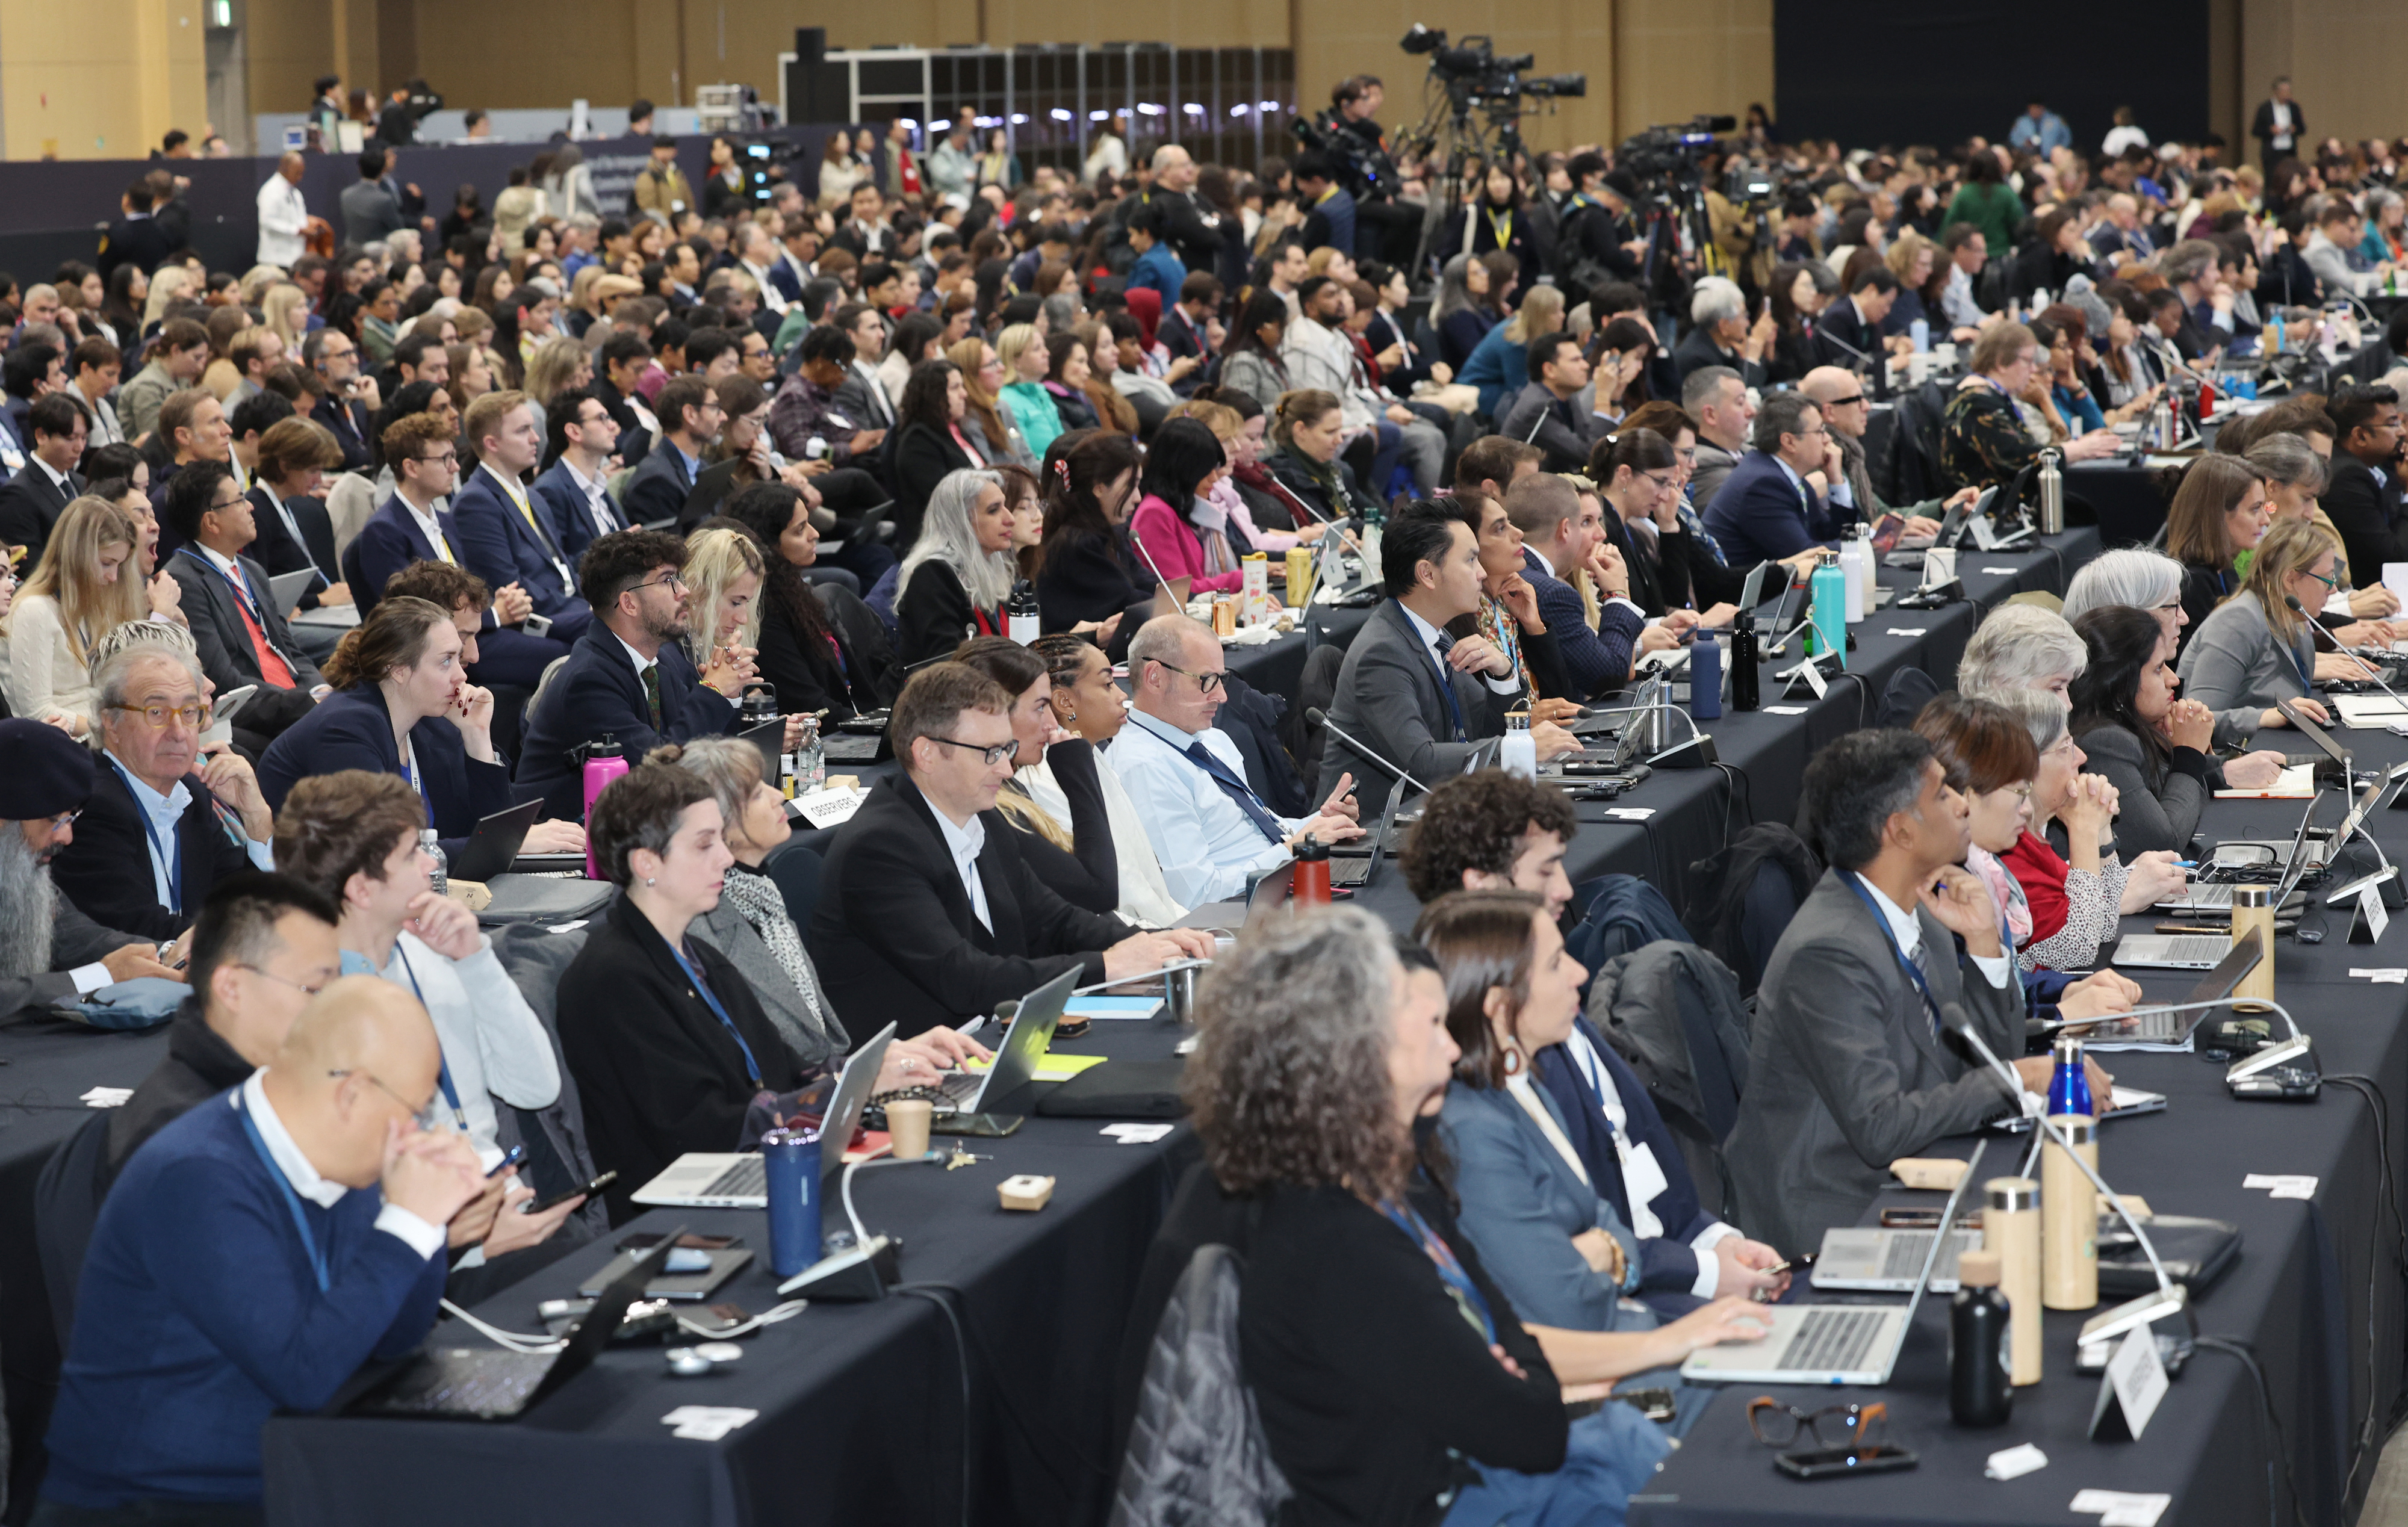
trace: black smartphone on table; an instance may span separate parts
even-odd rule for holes
[[[1817,1449],[1780,1454],[1775,1458],[1775,1468],[1798,1479],[1810,1480],[1912,1469],[1920,1462],[1915,1453],[1893,1447],[1878,1446],[1874,1447]]]
[[[580,1196],[591,1197],[615,1182],[618,1175],[614,1169],[601,1173],[586,1183],[552,1196],[531,1201],[520,1211],[528,1214],[538,1214],[549,1211],[561,1204]]]

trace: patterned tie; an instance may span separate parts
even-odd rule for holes
[[[1451,741],[1461,742],[1468,740],[1468,734],[1460,705],[1453,686],[1452,675],[1444,660],[1455,642],[1452,635],[1442,629],[1438,631],[1433,640],[1437,657],[1436,664],[1439,687],[1449,711],[1453,729]]]
[[[646,695],[652,729],[657,733],[662,729],[663,720],[658,663],[644,666],[640,673]]]
[[[1283,842],[1285,835],[1277,819],[1265,808],[1250,787],[1240,778],[1235,778],[1225,763],[1214,755],[1199,740],[1190,744],[1185,752],[1246,815],[1270,842]]]

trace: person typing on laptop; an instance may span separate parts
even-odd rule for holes
[[[904,1036],[996,1011],[1074,966],[1090,981],[1139,976],[1173,961],[1213,954],[1212,935],[1193,929],[1137,934],[1115,915],[1087,912],[1063,900],[1030,873],[1009,829],[994,815],[996,794],[1011,770],[1015,743],[1009,696],[994,679],[963,664],[941,662],[916,673],[898,698],[888,728],[903,778],[871,793],[831,847],[808,941],[836,1007],[892,1018]]]
[[[1181,613],[1148,620],[1128,645],[1133,713],[1112,747],[1111,764],[1135,802],[1172,896],[1188,906],[1241,898],[1249,880],[1288,861],[1308,834],[1326,845],[1362,837],[1352,774],[1341,774],[1320,812],[1306,818],[1282,818],[1265,804],[1246,778],[1243,758],[1235,742],[1212,724],[1223,700],[1226,663],[1219,640],[1209,627]]]
[[[1805,815],[1816,826],[1829,867],[1782,935],[1766,967],[1752,1039],[1748,1086],[1726,1149],[1741,1219],[1784,1257],[1817,1249],[1824,1229],[1855,1224],[1885,1182],[1889,1163],[2008,1111],[1997,1077],[1958,1051],[1941,1027],[1943,1011],[1959,1005],[1997,1052],[2020,1055],[2025,1005],[1987,887],[1959,864],[1969,842],[1969,809],[1921,735],[1870,728],[1844,735],[1817,753],[1805,773]],[[2028,1090],[2044,1092],[2053,1063],[2043,1056],[2012,1062]],[[2105,1095],[2111,1078],[2093,1069],[2094,1095]]]
[[[405,1355],[432,1329],[444,1282],[445,1225],[485,1189],[473,1149],[458,1135],[420,1131],[416,1118],[439,1097],[440,1049],[433,1025],[408,992],[366,978],[340,978],[305,1006],[265,1069],[176,1120],[136,1153],[102,1205],[86,1262],[50,1427],[39,1519],[58,1523],[265,1522],[261,1428],[275,1411],[321,1409],[365,1361]]]

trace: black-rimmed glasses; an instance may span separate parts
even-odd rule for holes
[[[1018,745],[1016,740],[990,746],[972,744],[932,735],[924,734],[926,739],[980,754],[985,765],[991,767],[1010,758],[1016,753]]]
[[[1222,690],[1225,674],[1221,672],[1199,673],[1187,670],[1157,659],[1158,664],[1168,671],[1191,678],[1197,682],[1200,692],[1208,695]]]
[[[1877,1448],[1885,1431],[1886,1403],[1834,1406],[1808,1412],[1764,1395],[1750,1401],[1747,1409],[1749,1427],[1758,1444],[1781,1449],[1795,1443],[1801,1432],[1808,1433],[1826,1449]]]

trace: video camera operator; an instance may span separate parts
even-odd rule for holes
[[[414,144],[417,126],[428,115],[442,108],[444,98],[431,91],[423,78],[413,78],[394,89],[378,117],[376,136],[390,149]]]
[[[1424,214],[1422,205],[1400,197],[1401,176],[1385,133],[1375,118],[1385,97],[1383,83],[1376,76],[1356,75],[1332,88],[1331,107],[1312,123],[1297,122],[1297,135],[1308,151],[1326,155],[1336,185],[1354,204],[1354,241],[1349,254],[1398,264],[1409,263]]]

